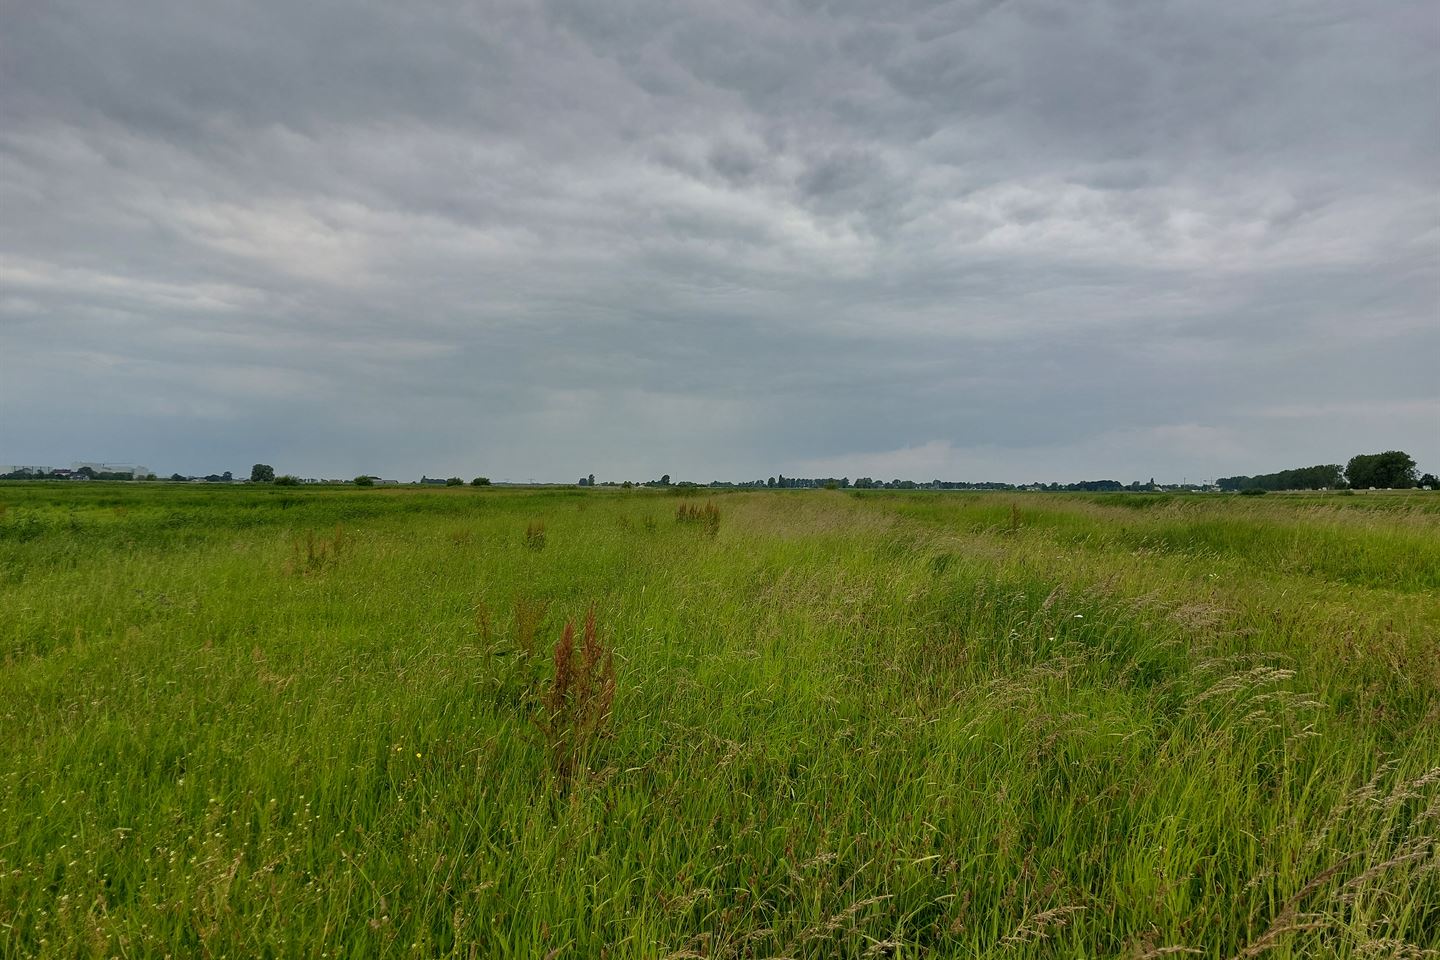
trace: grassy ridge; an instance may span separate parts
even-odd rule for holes
[[[1440,652],[1440,516],[1425,497],[1187,498],[769,493],[718,496],[719,530],[675,521],[680,499],[646,491],[302,490],[77,485],[0,486],[0,718],[12,736],[0,759],[0,955],[740,957],[1413,956],[1440,943]],[[544,648],[591,607],[615,657],[618,682],[611,722],[572,788],[561,790],[526,705],[518,638],[535,618]],[[543,522],[543,548],[524,533]]]

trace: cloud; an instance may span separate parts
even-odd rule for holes
[[[240,470],[257,458],[306,474],[466,475],[741,478],[807,470],[1011,479],[1214,475],[1341,460],[1381,442],[1440,463],[1440,411],[1431,384],[1440,347],[1440,110],[1439,26],[1428,3],[1286,2],[1276,4],[732,3],[249,4],[233,8],[144,0],[118,8],[50,0],[6,11],[0,91],[0,461],[137,460],[184,471]]]

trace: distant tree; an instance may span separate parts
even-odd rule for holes
[[[361,475],[354,478],[354,485],[361,487],[371,487],[375,484],[373,478],[367,475]]]
[[[461,486],[464,482],[460,477],[451,477],[446,479],[445,484],[447,487],[454,486]]]
[[[487,486],[491,485],[491,480],[487,477],[476,477],[471,482],[471,486]]]
[[[267,464],[259,463],[252,466],[252,470],[250,476],[250,481],[258,483],[271,482],[275,481],[275,472],[273,467]]]
[[[227,470],[221,476],[223,481],[228,482],[233,482],[233,476],[232,472]]]
[[[1416,482],[1416,462],[1403,451],[1393,450],[1377,454],[1353,456],[1346,467],[1345,476],[1350,486],[1357,488],[1412,488]]]
[[[1343,487],[1346,482],[1340,465],[1330,464],[1284,470],[1276,473],[1251,476],[1218,477],[1216,484],[1223,491],[1243,491],[1248,489],[1277,490],[1296,490],[1337,489]]]
[[[1440,479],[1434,474],[1427,472],[1420,477],[1418,482],[1420,486],[1429,488],[1433,490],[1440,489]]]
[[[668,486],[671,482],[670,474],[664,474],[660,479],[660,484]]]
[[[299,478],[293,475],[287,475],[276,476],[273,482],[278,486],[298,486],[301,482]]]
[[[626,480],[621,484],[622,488],[627,489],[632,489],[633,485],[632,481]]]
[[[177,473],[173,473],[169,478],[170,481],[175,482],[184,482],[187,478]]]
[[[587,480],[587,486],[595,486],[595,478],[594,474],[589,474]]]
[[[96,474],[93,468],[88,466],[84,466],[75,471],[77,475],[86,477],[88,479],[95,479]]]

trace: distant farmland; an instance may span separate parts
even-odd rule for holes
[[[649,490],[350,489],[0,483],[0,956],[693,958],[832,957],[1435,957],[1440,938],[1440,494],[1222,496],[790,492],[684,496]]]

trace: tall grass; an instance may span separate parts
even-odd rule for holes
[[[0,486],[0,718],[11,737],[0,757],[0,956],[911,957],[1422,957],[1440,945],[1440,614],[1429,570],[1440,519],[1416,498],[1174,498],[1151,508],[1101,497],[913,496],[790,491],[719,496],[725,522],[673,521],[675,500],[646,491],[480,491],[143,488],[102,484]]]

